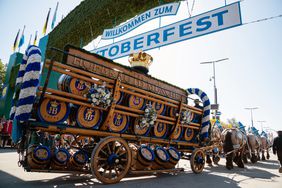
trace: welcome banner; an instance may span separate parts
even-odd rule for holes
[[[171,15],[175,15],[177,14],[180,3],[170,3],[168,4],[162,5],[149,10],[131,19],[125,23],[112,29],[105,29],[102,36],[102,39],[110,39],[114,38],[119,37],[133,30],[143,24],[149,21],[159,17],[167,16]]]
[[[144,50],[143,51],[152,49],[157,48],[186,40],[216,32],[238,26],[242,25],[241,15],[240,8],[240,3],[238,2],[192,17],[151,31],[150,31],[112,44],[90,51],[111,59],[116,59],[122,57],[127,56],[132,53],[140,50]]]

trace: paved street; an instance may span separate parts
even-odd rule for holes
[[[148,188],[153,187],[159,187],[163,188],[167,187],[171,188],[176,187],[190,187],[205,188],[209,187],[224,188],[226,187],[231,188],[241,187],[252,188],[282,188],[282,174],[278,174],[278,164],[276,160],[276,156],[271,155],[271,160],[255,163],[257,164],[247,164],[245,169],[240,169],[236,167],[233,170],[229,171],[224,166],[225,162],[224,158],[220,161],[220,165],[211,167],[206,166],[203,173],[197,175],[192,172],[188,161],[181,161],[180,166],[185,168],[185,172],[175,175],[164,174],[159,176],[149,176],[134,178],[125,178],[119,184],[111,185],[103,185],[95,179],[88,176],[72,176],[68,174],[62,174],[26,172],[21,168],[17,166],[18,154],[13,150],[9,149],[0,149],[0,187],[6,188],[19,187],[41,187],[39,188],[48,187],[116,187],[133,187],[135,188],[144,187]]]

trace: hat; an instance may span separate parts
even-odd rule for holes
[[[195,99],[194,102],[195,103],[200,103],[200,100],[199,99]]]

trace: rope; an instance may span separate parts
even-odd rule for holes
[[[243,25],[247,25],[250,24],[257,23],[269,20],[278,18],[282,17],[282,14],[279,15],[270,17],[256,20],[255,21],[251,21],[246,23],[241,24]]]

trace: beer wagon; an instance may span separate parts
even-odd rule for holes
[[[19,148],[20,158],[19,162],[27,171],[38,172],[54,172],[91,173],[100,181],[107,184],[116,183],[129,174],[159,173],[166,172],[176,173],[184,169],[175,167],[179,160],[190,155],[191,168],[196,173],[202,172],[205,164],[205,151],[211,148],[200,148],[199,134],[200,135],[203,110],[188,105],[187,100],[188,95],[187,91],[146,74],[147,69],[152,60],[151,56],[143,52],[131,55],[129,59],[133,67],[123,66],[103,57],[69,45],[65,50],[51,49],[57,53],[63,55],[62,62],[47,59],[44,63],[44,71],[47,75],[43,86],[38,88],[36,101],[33,106],[32,114],[28,121],[22,122],[24,129],[24,136]],[[58,89],[53,89],[48,86],[54,72],[61,74],[58,80]]]

